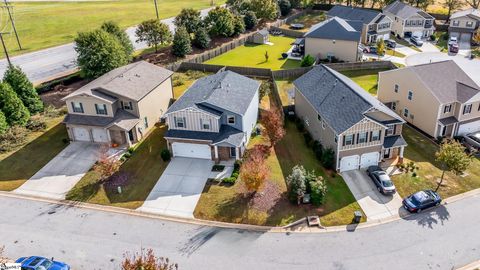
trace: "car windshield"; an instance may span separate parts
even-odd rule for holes
[[[44,260],[37,269],[40,270],[48,270],[53,263],[51,262],[53,261],[48,260]]]
[[[470,138],[476,142],[480,143],[480,133],[475,133],[477,134],[472,134],[468,136]]]
[[[388,180],[382,180],[382,185],[385,187],[392,187],[393,185],[392,181]]]
[[[415,193],[411,198],[412,202],[416,205],[422,204],[424,202],[430,198],[430,197],[426,192],[422,191]]]

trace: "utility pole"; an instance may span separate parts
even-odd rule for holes
[[[154,0],[155,7],[157,20],[159,20],[159,15],[158,11],[157,0]]]
[[[15,34],[18,45],[20,50],[22,50],[21,44],[19,38],[15,25],[12,14],[11,13],[10,8],[14,8],[8,4],[7,0],[4,0],[5,6],[5,7],[7,10],[9,17],[10,20]]]
[[[7,61],[10,67],[12,66],[12,64],[10,60],[6,46],[4,42],[3,35],[5,33],[1,33],[0,31],[0,39],[4,50],[5,56],[6,54]]]

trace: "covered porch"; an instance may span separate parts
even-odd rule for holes
[[[391,136],[385,137],[383,146],[381,154],[382,162],[384,162],[387,160],[397,159],[399,164],[403,162],[403,160],[405,147],[407,146],[407,143],[401,135],[394,135],[396,136]]]
[[[450,116],[450,117],[443,118],[438,120],[438,124],[436,137],[446,137],[453,138],[454,135],[455,137],[455,131],[458,124],[458,120],[454,116]]]

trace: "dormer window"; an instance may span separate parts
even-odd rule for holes
[[[227,123],[230,125],[234,125],[235,123],[235,116],[231,115],[227,116]]]
[[[126,102],[122,101],[121,104],[123,109],[128,110],[133,110],[133,105],[131,101]]]
[[[107,112],[107,106],[104,104],[95,104],[96,113],[99,115],[105,115],[109,114]]]
[[[80,102],[71,102],[73,112],[78,113],[84,113],[83,104]]]
[[[471,113],[472,105],[473,104],[466,104],[468,105],[464,105],[463,114],[466,115],[464,114],[469,114]]]

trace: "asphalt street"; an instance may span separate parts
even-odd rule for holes
[[[76,269],[118,269],[124,253],[128,251],[137,251],[141,248],[153,248],[158,255],[165,256],[178,263],[181,269],[370,269],[454,269],[480,259],[480,232],[477,227],[480,222],[480,196],[477,195],[406,219],[372,227],[348,231],[313,234],[307,233],[265,233],[179,223],[115,213],[0,196],[0,245],[5,245],[7,255],[13,258],[28,255],[41,255],[68,262]]]
[[[21,67],[32,82],[37,83],[43,82],[69,74],[78,69],[75,61],[77,56],[73,43],[63,45],[41,50],[12,57],[11,58],[12,63]],[[135,26],[127,29],[126,32],[129,36],[134,46],[135,50],[143,49],[149,47],[143,42],[136,42],[135,30]],[[5,58],[0,60],[0,74],[3,74],[8,66],[7,60]],[[161,20],[169,26],[172,32],[174,31],[175,27],[173,23],[174,17]],[[202,17],[206,16],[211,8],[201,10],[201,15]]]

